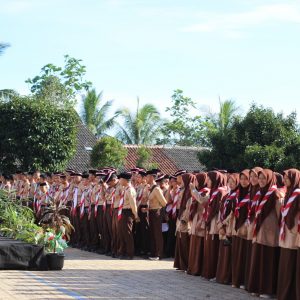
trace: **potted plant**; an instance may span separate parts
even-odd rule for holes
[[[57,205],[55,204],[45,208],[43,214],[39,223],[44,229],[44,243],[47,254],[48,268],[51,270],[60,270],[63,268],[65,255],[64,254],[64,249],[68,247],[67,242],[69,239],[71,233],[74,229],[69,219],[65,214],[68,210],[67,206],[61,205]]]
[[[64,249],[67,248],[67,244],[66,240],[62,238],[62,232],[58,233],[58,234],[52,231],[47,231],[44,236],[44,240],[45,250],[47,253],[47,258],[48,268],[51,270],[60,270],[63,268],[64,264]]]

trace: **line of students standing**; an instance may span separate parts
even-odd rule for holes
[[[209,280],[224,284],[230,284],[235,288],[243,288],[253,295],[268,298],[276,296],[280,300],[287,300],[300,299],[300,170],[290,169],[284,172],[283,176],[270,170],[257,167],[250,170],[245,170],[238,174],[225,174],[218,171],[197,174],[183,173],[177,180],[181,185],[180,205],[177,211],[176,244],[174,267],[193,275],[199,275]]]

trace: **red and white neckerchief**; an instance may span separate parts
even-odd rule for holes
[[[35,200],[36,214],[38,215],[40,214],[41,206],[41,202],[40,198],[41,194],[40,196],[40,191],[39,189],[36,193],[36,202]]]
[[[145,188],[144,186],[143,189],[142,187],[137,195],[137,199],[136,197],[137,201],[137,208],[140,206],[143,196]]]
[[[270,187],[268,191],[260,202],[258,202],[256,206],[255,211],[254,227],[253,236],[256,236],[257,232],[257,222],[258,218],[260,215],[264,206],[269,199],[272,193],[276,190],[277,190],[277,186],[276,185],[272,185],[274,186]]]
[[[60,200],[60,204],[65,204],[67,201],[69,193],[70,185],[69,183],[68,186],[64,189],[61,191]]]
[[[98,209],[100,196],[102,192],[102,188],[101,186],[96,194],[95,201],[94,215],[96,219],[97,216],[97,213]]]
[[[85,201],[86,194],[88,190],[89,189],[85,189],[82,193],[79,205],[80,209],[80,219],[82,219],[84,215]]]
[[[207,206],[203,214],[204,220],[207,221],[209,216],[208,211],[210,205],[219,193],[222,192],[226,191],[228,189],[225,187],[218,187],[220,188],[216,188],[218,189],[214,191],[208,201]]]
[[[176,211],[177,205],[179,198],[179,197],[181,190],[179,187],[176,191],[173,190],[171,194],[172,200],[172,206],[171,210],[172,218],[175,219],[176,217]]]
[[[258,204],[259,199],[261,194],[260,191],[257,191],[252,201],[250,200],[248,207],[248,211],[247,220],[246,222],[249,226],[250,222],[251,216],[253,210],[255,210],[255,209]]]
[[[113,205],[114,207],[115,195],[116,190],[114,187],[111,194],[111,202],[110,213],[112,216],[113,208],[114,208]]]
[[[243,207],[249,204],[250,198],[250,193],[248,192],[246,196],[241,200],[240,201],[238,200],[239,194],[239,192],[237,192],[236,202],[235,211],[234,209],[234,214],[235,218],[239,218],[239,210]]]
[[[72,205],[71,214],[72,216],[76,216],[76,211],[78,200],[78,187],[74,187],[73,197],[73,201]]]
[[[129,186],[122,192],[119,204],[117,218],[118,216],[118,221],[120,221],[122,217],[122,212],[124,204],[124,200],[126,191],[130,189],[130,186]]]
[[[233,193],[229,195],[226,199],[224,203],[223,208],[220,212],[220,220],[223,221],[225,220],[225,215],[227,208],[227,207],[229,204],[231,202],[235,200],[236,200],[237,194],[237,192],[233,192]]]
[[[297,197],[298,196],[300,195],[300,189],[295,189],[292,194],[289,198],[286,204],[281,207],[281,216],[280,233],[280,238],[282,241],[285,240],[285,229],[286,225],[285,220],[290,208]],[[299,219],[298,221],[298,226],[299,224]]]

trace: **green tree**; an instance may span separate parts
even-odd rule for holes
[[[137,154],[138,158],[136,164],[138,166],[143,168],[147,170],[155,168],[158,168],[158,164],[152,161],[152,156],[151,149],[144,145],[141,145],[137,150]]]
[[[239,170],[246,168],[250,168],[258,165],[265,168],[270,168],[277,171],[281,171],[287,168],[296,167],[300,167],[299,159],[300,151],[300,135],[295,112],[286,117],[280,113],[276,115],[272,109],[253,104],[247,113],[244,118],[238,117],[233,117],[233,120],[223,135],[219,134],[214,134],[213,130],[208,132],[211,149],[199,153],[199,160],[206,165],[208,169],[213,167],[224,168],[231,168]]]
[[[75,152],[76,146],[76,140],[77,124],[79,119],[74,109],[66,108],[61,108],[49,102],[40,100],[35,97],[29,97],[13,96],[7,101],[0,101],[0,170],[7,172],[13,172],[18,169],[22,170],[39,169],[49,171],[63,170]]]
[[[95,168],[101,168],[105,167],[110,166],[117,168],[122,167],[125,159],[127,155],[127,150],[120,141],[113,137],[108,136],[100,138],[96,144],[93,148],[91,155],[91,165]]]
[[[190,98],[184,96],[182,90],[177,89],[172,96],[172,106],[166,108],[166,112],[169,112],[171,115],[171,120],[166,121],[163,125],[162,129],[163,137],[162,139],[157,139],[157,144],[168,144],[184,146],[192,146],[200,144],[204,146],[205,142],[203,132],[204,127],[203,122],[200,116],[191,117],[191,111],[195,109],[195,105],[194,101]]]
[[[113,103],[112,99],[102,104],[103,100],[102,99],[102,92],[97,94],[95,89],[91,89],[93,90],[88,91],[87,95],[83,99],[83,107],[82,120],[87,126],[97,137],[101,137],[105,134],[107,130],[111,129],[115,125],[115,121],[117,114],[110,118],[107,117],[109,111]]]
[[[25,82],[31,84],[30,91],[39,98],[63,105],[75,105],[76,101],[76,96],[79,92],[86,91],[91,87],[91,82],[87,81],[83,79],[86,73],[86,67],[81,64],[82,60],[73,58],[68,55],[64,55],[65,61],[64,67],[59,67],[51,63],[44,66],[41,70],[41,75],[38,75],[31,79],[27,79]]]
[[[145,104],[140,108],[139,98],[137,98],[137,108],[135,113],[131,112],[128,108],[121,109],[116,112],[120,116],[123,121],[123,125],[117,124],[119,129],[117,135],[120,140],[127,144],[131,144],[142,145],[140,144],[148,145],[153,144],[161,132],[160,127],[162,122],[160,114],[155,106],[151,104]]]

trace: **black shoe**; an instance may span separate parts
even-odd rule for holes
[[[105,255],[107,256],[111,256],[113,254],[110,252],[106,252]]]

